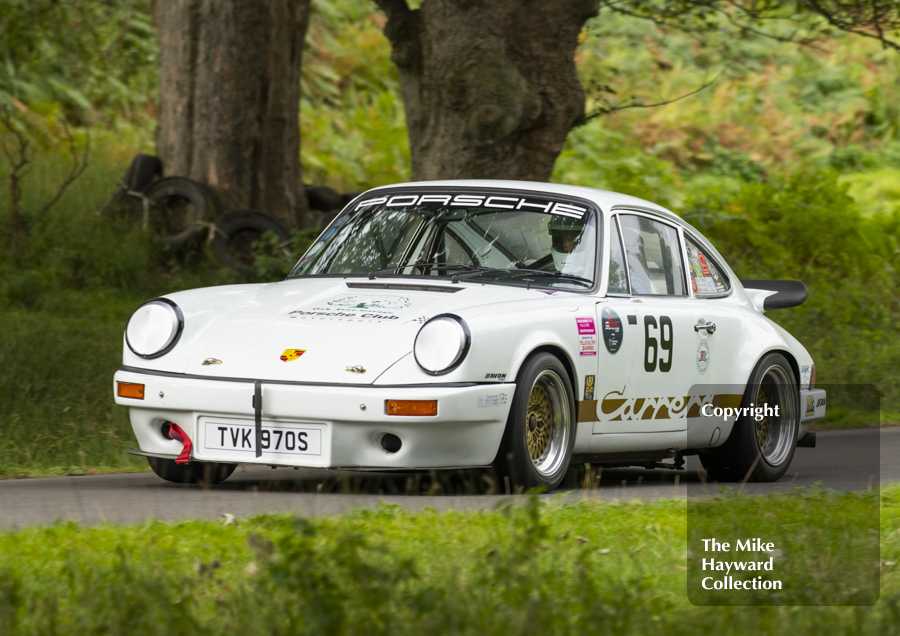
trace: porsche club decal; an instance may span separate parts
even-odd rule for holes
[[[378,323],[383,323],[400,320],[402,312],[413,304],[407,297],[388,295],[373,295],[345,294],[290,311],[287,315],[292,319]]]
[[[393,296],[366,296],[352,295],[335,299],[327,302],[328,305],[333,307],[372,310],[401,310],[409,307],[411,303],[408,298]]]
[[[306,352],[306,350],[298,349],[286,349],[280,357],[281,360],[285,362],[296,360]]]
[[[717,394],[693,396],[653,397],[624,397],[624,387],[622,391],[610,391],[599,402],[599,410],[597,400],[586,399],[578,403],[578,422],[601,421],[622,421],[664,419],[682,419],[702,416],[701,409],[705,404],[710,404],[714,407],[735,408],[741,404],[742,394]]]

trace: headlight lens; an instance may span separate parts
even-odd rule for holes
[[[439,375],[447,373],[456,368],[463,360],[469,348],[470,342],[470,336],[468,328],[462,319],[456,316],[445,314],[431,319],[422,327],[417,335],[414,346],[414,355],[417,362],[422,369],[431,375]]]
[[[159,298],[145,303],[136,310],[130,319],[126,329],[126,341],[129,348],[136,354],[144,358],[150,359],[162,356],[170,350],[177,342],[180,337],[183,326],[183,316],[179,307],[172,301],[163,298]]]

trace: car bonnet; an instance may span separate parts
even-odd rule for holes
[[[298,279],[259,286],[197,329],[190,329],[192,314],[205,314],[202,294],[172,295],[185,312],[186,337],[176,350],[159,360],[168,371],[213,377],[244,378],[294,382],[336,384],[370,384],[394,363],[411,353],[416,335],[423,324],[432,317],[473,306],[536,298],[538,291],[492,285],[441,282],[418,282],[396,279],[371,281],[364,279]]]

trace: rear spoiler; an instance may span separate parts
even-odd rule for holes
[[[782,280],[747,280],[741,279],[740,281],[743,287],[748,290],[758,290],[772,293],[765,295],[762,299],[762,311],[800,306],[808,299],[808,289],[802,281]],[[763,295],[749,294],[755,296],[754,303],[759,307],[758,297]]]

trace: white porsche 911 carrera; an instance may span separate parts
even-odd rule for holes
[[[555,488],[573,461],[620,465],[682,465],[684,455],[697,454],[714,479],[776,480],[785,473],[811,422],[825,416],[825,391],[814,388],[815,366],[799,341],[763,315],[766,310],[799,305],[806,299],[806,286],[796,281],[740,281],[706,238],[667,209],[634,197],[589,188],[541,183],[473,180],[400,184],[371,190],[357,197],[332,222],[283,281],[182,291],[151,300],[137,308],[124,331],[124,364],[114,377],[116,403],[127,406],[140,450],[158,475],[173,482],[222,481],[240,464],[389,471],[494,466],[516,486]]]

